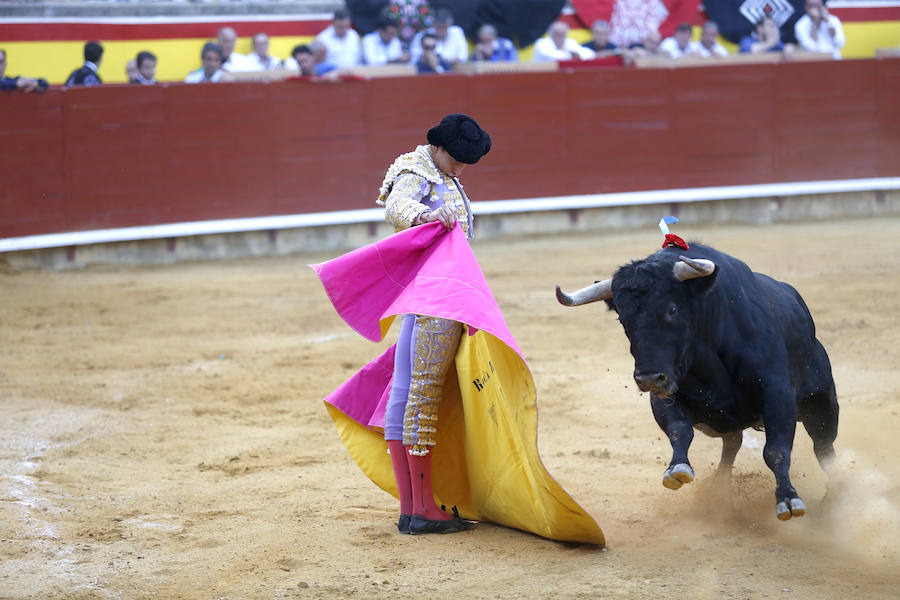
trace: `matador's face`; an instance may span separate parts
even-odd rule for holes
[[[444,173],[453,177],[459,177],[467,166],[467,163],[463,163],[456,160],[443,148],[438,146],[432,146],[433,149],[432,156],[436,166]]]

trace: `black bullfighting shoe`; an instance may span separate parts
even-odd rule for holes
[[[431,520],[418,515],[412,515],[409,525],[409,533],[412,535],[453,533],[472,529],[476,526],[474,522],[467,521],[457,517],[452,517],[446,520]]]
[[[408,529],[410,534],[415,535],[434,533],[451,533],[473,529],[477,523],[460,518],[456,505],[452,507],[453,517],[447,520],[435,520],[427,519],[419,515],[411,515]],[[442,511],[446,508],[442,505]]]
[[[397,526],[399,532],[405,534],[409,534],[410,530],[409,526],[411,517],[408,515],[401,514],[398,521]]]

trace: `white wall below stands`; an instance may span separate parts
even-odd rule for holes
[[[646,228],[655,228],[661,217],[675,214],[682,222],[676,230],[689,238],[691,224],[740,223],[760,225],[792,221],[809,221],[900,214],[900,188],[889,186],[895,188],[847,192],[718,199],[698,201],[652,202],[606,206],[580,206],[586,203],[568,202],[573,208],[550,210],[545,206],[529,212],[526,204],[521,212],[496,212],[486,202],[482,211],[476,202],[476,241],[506,236],[512,236]],[[164,231],[158,231],[155,237],[96,243],[84,242],[0,253],[0,261],[15,269],[72,269],[98,264],[143,265],[169,264],[182,261],[227,259],[307,253],[336,255],[389,235],[393,231],[385,222],[372,220],[372,215],[380,215],[380,208],[375,212],[361,211],[366,217],[355,222],[299,226],[287,226],[192,235],[189,228],[181,228],[181,234],[162,238]]]

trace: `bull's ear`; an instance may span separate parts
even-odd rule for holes
[[[709,275],[685,281],[683,283],[692,294],[699,296],[705,294],[715,285],[719,271],[719,266],[716,264],[714,271]]]
[[[613,311],[617,313],[618,313],[618,311],[613,299],[611,297],[610,299],[606,299],[605,301],[609,310]]]

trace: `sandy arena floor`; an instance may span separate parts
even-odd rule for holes
[[[671,452],[630,376],[633,366],[621,326],[602,306],[563,308],[554,299],[555,283],[570,290],[611,274],[615,266],[655,251],[662,238],[657,230],[475,242],[476,254],[535,376],[540,414],[539,444],[546,467],[605,530],[608,550],[559,543],[489,524],[458,535],[411,537],[396,533],[397,503],[367,480],[348,457],[322,404],[322,397],[385,347],[359,339],[334,313],[308,263],[331,258],[323,254],[149,268],[97,268],[67,273],[0,271],[0,598],[78,599],[475,598],[680,598],[791,599],[900,598],[900,391],[898,218],[769,226],[675,227],[680,235],[705,241],[744,259],[751,267],[792,283],[804,295],[832,361],[842,408],[838,468],[825,503],[826,483],[804,429],[797,429],[792,476],[810,511],[803,519],[779,523],[774,514],[774,479],[761,458],[762,433],[749,435],[737,462],[732,490],[724,493],[710,482],[721,444],[698,433],[691,455],[699,480],[675,493],[660,485]]]

